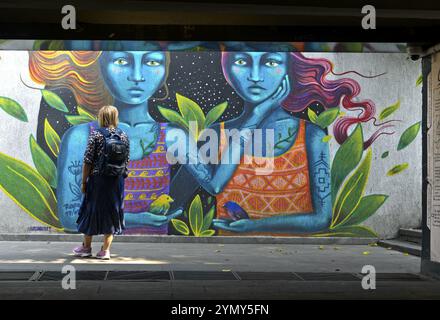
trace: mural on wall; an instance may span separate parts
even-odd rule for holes
[[[120,126],[129,136],[131,142],[129,175],[125,182],[124,206],[127,234],[180,234],[194,236],[233,235],[287,235],[376,237],[375,232],[361,223],[377,212],[388,198],[387,194],[366,194],[365,189],[373,167],[372,147],[393,133],[393,127],[404,124],[392,119],[399,109],[398,97],[390,97],[390,106],[377,111],[373,101],[357,99],[362,87],[350,75],[358,72],[349,70],[341,74],[335,73],[331,62],[323,58],[310,58],[300,52],[269,52],[242,44],[225,43],[223,52],[166,51],[152,43],[148,51],[126,51],[122,41],[117,51],[29,51],[29,73],[34,83],[24,83],[27,87],[41,91],[42,98],[36,135],[29,133],[29,146],[34,163],[28,164],[0,152],[0,188],[26,212],[42,224],[63,232],[75,232],[77,213],[82,197],[80,189],[83,156],[90,131],[97,127],[96,115],[101,105],[112,104],[119,108]],[[167,152],[177,146],[183,148],[192,141],[198,154],[203,147],[205,129],[211,129],[218,137],[217,150],[208,152],[209,158],[214,154],[220,161],[213,163],[183,161],[174,165],[167,160]],[[273,130],[273,151],[264,143],[260,154],[247,147],[252,139],[243,138],[232,144],[226,132],[234,130]],[[395,149],[384,152],[381,159],[410,145],[421,129],[419,122],[407,126]],[[27,114],[17,102],[7,97],[0,97],[0,108],[19,121],[27,121]],[[408,167],[408,163],[392,163],[388,176],[398,174]],[[335,141],[339,147],[331,160],[329,141]],[[270,172],[261,173],[262,165],[268,158],[272,164]],[[370,137],[364,133],[366,126],[376,129]],[[371,82],[381,75],[372,75]],[[194,155],[188,152],[184,160]]]

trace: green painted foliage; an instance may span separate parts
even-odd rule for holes
[[[316,124],[318,116],[317,115],[312,109],[308,108],[307,112],[309,119],[311,122]]]
[[[182,128],[188,130],[188,125],[182,116],[178,113],[170,109],[165,108],[160,106],[158,106],[158,109],[159,111],[166,120],[172,123],[174,123],[178,125]]]
[[[41,92],[44,99],[49,106],[60,111],[64,112],[68,112],[68,110],[65,104],[61,98],[55,93],[51,91],[43,89],[42,88]]]
[[[371,216],[381,207],[388,197],[387,195],[383,195],[379,194],[380,195],[372,195],[364,196],[360,201],[356,209],[351,212],[351,214],[346,217],[339,225],[342,226],[357,225],[363,222]]]
[[[336,153],[332,164],[331,171],[331,181],[332,203],[335,203],[336,197],[339,189],[341,185],[351,171],[357,166],[360,161],[362,157],[363,151],[363,137],[362,128],[359,124],[353,132],[347,139],[340,147]]]
[[[404,163],[396,165],[390,169],[387,173],[387,176],[392,176],[400,173],[405,170],[409,167],[409,164],[407,163]]]
[[[337,108],[331,108],[319,114],[319,117],[318,115],[315,123],[323,129],[327,128],[329,126],[335,121],[339,114],[339,109]]]
[[[17,119],[24,122],[28,122],[28,119],[25,111],[21,105],[19,103],[12,99],[5,97],[0,97],[0,108],[4,110],[7,113]]]
[[[189,223],[194,236],[199,236],[202,230],[203,224],[203,210],[201,200],[199,195],[196,195],[196,196],[192,202],[189,209]]]
[[[423,82],[423,78],[422,74],[420,74],[416,81],[416,86],[418,86],[422,84]]]
[[[405,130],[402,134],[399,140],[397,150],[401,150],[408,146],[417,137],[418,133],[420,130],[421,123],[417,122]]]
[[[400,108],[400,101],[399,99],[396,103],[388,107],[383,110],[382,111],[379,115],[379,120],[383,120],[388,117]]]
[[[42,148],[40,147],[35,139],[31,133],[29,139],[29,143],[33,161],[36,169],[47,182],[55,189],[57,185],[57,170],[55,164]]]
[[[223,102],[213,108],[207,113],[203,128],[207,128],[221,117],[221,116],[225,111],[228,105],[228,103],[227,102]]]
[[[381,156],[382,159],[387,158],[389,154],[389,151],[385,151],[387,152],[383,152]]]
[[[63,229],[56,214],[57,203],[55,195],[49,183],[34,169],[25,163],[0,152],[0,188],[15,202],[26,212],[32,217],[38,221],[44,224],[57,229]]]
[[[372,154],[371,149],[367,149],[365,158],[359,166],[344,184],[337,198],[333,208],[333,218],[331,228],[332,228],[340,224],[353,213],[359,204],[365,189],[369,174],[371,163]]]
[[[367,227],[359,225],[354,225],[350,226],[344,226],[336,228],[326,231],[314,234],[312,235],[315,237],[354,237],[373,238],[377,238],[378,236],[374,231]]]
[[[223,102],[210,110],[205,117],[202,108],[195,102],[188,98],[176,93],[176,98],[180,114],[172,110],[159,106],[158,109],[162,116],[170,122],[176,124],[187,131],[196,142],[198,140],[202,132],[220,118],[226,109],[227,107],[227,102]],[[190,126],[190,122],[194,122],[192,126]]]
[[[215,207],[214,204],[211,208],[203,218],[203,222],[202,229],[204,231],[208,230],[212,223],[212,221],[215,215]]]
[[[171,221],[175,229],[180,233],[184,235],[189,235],[190,232],[188,227],[186,223],[178,219],[171,219]]]
[[[61,141],[59,136],[50,124],[47,118],[46,117],[44,124],[44,136],[47,144],[49,148],[56,158],[58,156],[60,148],[60,145]]]

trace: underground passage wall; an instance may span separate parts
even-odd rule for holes
[[[131,142],[129,175],[125,182],[124,202],[126,217],[126,234],[166,234],[196,236],[245,235],[394,237],[400,227],[421,227],[421,105],[420,62],[413,62],[401,53],[318,53],[258,52],[250,50],[225,52],[207,51],[175,52],[149,51],[0,51],[0,233],[19,233],[74,232],[77,214],[81,201],[81,166],[89,132],[96,127],[96,113],[102,105],[114,104],[121,114],[121,128],[127,131]],[[268,173],[259,173],[257,159],[237,165],[219,164],[203,165],[169,164],[165,155],[171,146],[169,135],[173,130],[188,135],[188,121],[195,120],[198,125],[197,139],[203,128],[214,128],[223,142],[222,129],[244,128],[252,109],[262,109],[257,127],[274,129],[273,169]],[[183,214],[174,214],[178,207],[184,207]]]

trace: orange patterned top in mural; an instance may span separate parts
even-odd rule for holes
[[[274,165],[270,173],[264,175],[256,173],[256,168],[261,167],[261,160],[247,155],[242,160],[231,179],[225,187],[223,192],[217,196],[217,218],[230,218],[223,206],[228,201],[233,201],[240,205],[248,214],[251,219],[256,219],[279,215],[285,215],[299,213],[307,213],[313,211],[310,189],[309,173],[305,137],[305,122],[301,119],[296,141],[288,151],[280,156],[274,157]],[[225,124],[222,124],[220,150],[223,150],[226,140],[223,130]]]

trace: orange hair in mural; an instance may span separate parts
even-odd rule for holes
[[[101,76],[98,59],[101,54],[101,51],[33,51],[29,53],[29,69],[32,80],[38,83],[53,87],[64,87],[71,90],[78,104],[96,114],[103,105],[110,104],[114,101],[106,88]]]

